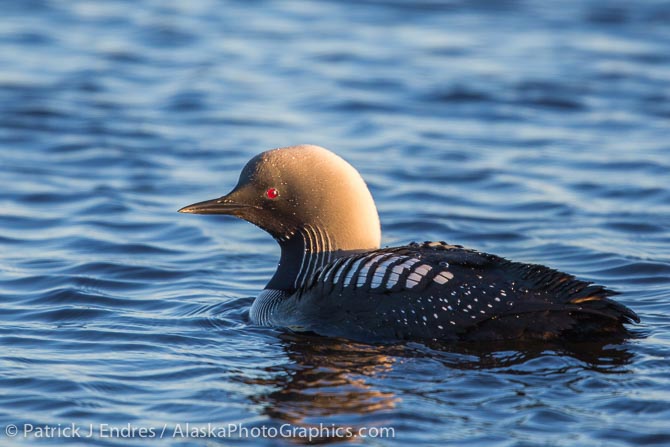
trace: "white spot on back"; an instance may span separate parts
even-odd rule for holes
[[[347,274],[344,281],[345,286],[347,286],[351,285],[352,280],[356,271],[361,263],[365,260],[365,258],[361,258],[361,259],[355,262]]]
[[[368,272],[370,268],[374,263],[379,261],[379,259],[384,257],[385,255],[386,254],[382,254],[373,257],[367,262],[366,263],[361,270],[358,277],[357,287],[362,287],[365,283],[366,277]]]
[[[383,262],[376,267],[372,277],[371,288],[376,288],[381,286],[384,276],[389,265],[397,261],[402,258],[397,256],[393,256]]]
[[[394,286],[397,282],[399,278],[399,275],[396,273],[392,272],[389,276],[386,286],[389,288]]]
[[[435,275],[434,281],[440,284],[444,284],[445,283],[449,281],[447,280],[453,279],[454,275],[451,272],[447,271],[441,271],[436,277]]]
[[[352,258],[342,263],[342,264],[338,269],[333,280],[333,282],[335,285],[338,281],[343,271],[346,270],[346,266],[350,265],[354,260],[354,258]]]
[[[412,272],[408,277],[406,280],[406,287],[408,288],[412,288],[416,286],[421,280],[422,278],[423,277],[414,272]]]
[[[321,274],[321,280],[325,280],[330,274],[335,267],[336,266],[336,262],[332,262],[331,264],[326,267],[327,268],[323,270]]]
[[[432,267],[426,264],[422,264],[415,268],[414,271],[415,272],[420,275],[423,276],[424,276],[433,269],[432,268]]]
[[[405,268],[410,268],[410,267],[420,261],[419,260],[419,259],[414,258],[410,258],[402,264],[400,265],[403,266]]]
[[[419,281],[423,278],[422,275],[415,273],[417,272],[413,272],[408,275],[408,278],[411,278],[415,280]]]
[[[438,275],[434,277],[433,281],[439,284],[445,284],[448,280],[444,277],[440,275]]]

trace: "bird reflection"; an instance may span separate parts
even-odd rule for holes
[[[417,388],[432,377],[416,377],[416,370],[407,372],[411,367],[403,364],[421,364],[422,359],[429,359],[430,374],[434,374],[435,382],[443,381],[455,370],[491,370],[496,374],[518,374],[525,362],[543,356],[569,356],[583,363],[582,368],[602,372],[626,372],[621,369],[629,364],[633,356],[623,344],[604,341],[552,344],[542,342],[469,344],[428,346],[415,343],[388,345],[373,345],[309,334],[282,333],[280,337],[289,361],[267,368],[265,372],[270,373],[271,379],[244,379],[244,383],[271,386],[274,390],[251,396],[253,402],[262,406],[264,414],[276,421],[302,427],[313,427],[326,423],[331,427],[347,427],[354,432],[359,425],[382,425],[398,420],[398,403],[413,392],[411,387]],[[346,441],[354,438],[333,436],[320,438],[311,442],[325,443]],[[534,364],[525,371],[529,374],[560,373],[552,362],[553,371],[542,371]],[[293,440],[299,443],[306,442],[305,438]]]
[[[362,344],[340,339],[309,335],[281,334],[291,363],[277,367],[269,368],[271,372],[286,372],[277,376],[277,384],[281,388],[269,394],[256,397],[258,401],[268,403],[265,410],[268,415],[294,424],[301,423],[310,418],[329,417],[340,414],[366,414],[394,407],[398,398],[391,392],[378,390],[365,379],[382,376],[391,370],[396,360],[386,347]]]

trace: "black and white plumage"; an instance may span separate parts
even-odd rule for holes
[[[325,335],[372,341],[403,340],[432,341],[521,339],[545,339],[627,333],[623,324],[640,321],[634,312],[609,298],[614,292],[540,265],[516,263],[496,256],[441,242],[432,242],[380,249],[380,228],[376,208],[365,183],[353,167],[330,151],[316,146],[302,145],[268,151],[253,158],[244,168],[237,186],[228,195],[182,208],[181,212],[203,214],[230,214],[244,219],[268,231],[281,245],[281,257],[276,273],[252,305],[250,316],[255,324],[313,331]]]

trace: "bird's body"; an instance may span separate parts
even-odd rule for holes
[[[321,334],[373,341],[404,340],[439,341],[536,338],[545,339],[555,338],[558,334],[587,335],[593,331],[618,332],[622,322],[638,318],[629,309],[607,298],[615,293],[540,265],[515,263],[499,257],[440,242],[426,242],[400,247],[388,248],[344,256],[327,263],[306,277],[304,283],[294,290],[286,292],[267,290],[256,299],[251,311],[252,319],[256,324],[314,331]]]
[[[247,220],[270,232],[280,244],[282,253],[277,272],[252,305],[250,316],[255,324],[311,331],[324,335],[371,341],[409,340],[424,341],[546,339],[626,333],[623,324],[639,320],[634,312],[609,298],[614,292],[540,265],[517,263],[492,255],[441,242],[429,242],[392,248],[379,248],[380,233],[377,212],[368,189],[356,170],[339,157],[321,147],[305,145],[268,151],[252,159],[243,171],[237,186],[228,196],[184,207],[181,212],[232,214]]]

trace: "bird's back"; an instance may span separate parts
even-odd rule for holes
[[[381,249],[339,258],[315,272],[307,282],[289,298],[295,319],[293,326],[327,335],[370,340],[428,340],[435,341],[521,339],[526,338],[545,339],[586,336],[591,333],[620,333],[625,330],[622,323],[640,320],[630,309],[609,299],[615,292],[543,266],[512,262],[500,257],[440,242],[427,243]]]

